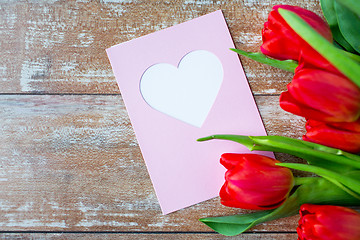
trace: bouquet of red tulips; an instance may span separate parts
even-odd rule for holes
[[[360,239],[360,213],[342,206],[360,206],[360,156],[356,154],[360,152],[360,5],[357,0],[321,0],[321,6],[327,22],[313,12],[294,6],[282,5],[274,6],[262,31],[263,42],[260,53],[247,52],[237,49],[231,49],[239,54],[269,65],[294,72],[294,77],[280,97],[280,106],[284,110],[306,118],[306,133],[301,140],[278,136],[259,136],[215,135],[199,139],[201,141],[220,139],[234,141],[244,145],[251,150],[280,152],[290,154],[304,159],[308,163],[283,163],[271,158],[255,154],[244,154],[226,153],[221,156],[220,162],[227,170],[224,184],[220,191],[221,203],[226,206],[246,209],[263,210],[248,214],[220,217],[210,217],[199,220],[221,234],[230,236],[239,234],[260,223],[300,213],[299,225],[297,229],[299,239],[350,240]],[[318,175],[315,177],[294,177],[290,169],[309,172]]]

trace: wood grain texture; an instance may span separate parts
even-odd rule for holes
[[[165,216],[161,212],[135,136],[105,52],[106,48],[180,23],[220,9],[223,11],[236,47],[248,51],[258,51],[261,41],[261,29],[273,5],[280,4],[298,5],[320,14],[319,0],[269,0],[171,0],[74,0],[0,1],[0,107],[0,233],[0,239],[246,239],[296,239],[295,232],[298,216],[273,221],[255,227],[241,236],[228,238],[215,233],[197,220],[202,217],[231,215],[250,211],[222,207],[218,197]],[[278,103],[278,96],[291,80],[292,74],[240,57],[268,134],[300,138],[304,131],[304,120],[281,110]],[[276,154],[279,160],[287,162],[298,162],[302,160],[283,154]],[[76,233],[52,233],[50,232],[75,231]],[[98,231],[118,232],[110,234]],[[49,233],[30,232],[37,231]]]
[[[61,234],[6,234],[0,235],[0,238],[4,240],[17,239],[29,239],[58,240],[76,239],[113,240],[126,240],[130,239],[143,240],[152,240],[156,239],[167,240],[189,240],[187,239],[198,240],[204,239],[211,240],[233,240],[237,239],[248,240],[268,239],[277,240],[293,240],[297,238],[297,234],[293,233],[269,234],[259,234],[253,233],[240,235],[242,236],[228,237],[222,236],[218,234],[169,234],[115,234],[117,233],[109,234],[68,234]]]
[[[36,96],[16,95],[8,96],[0,96],[0,160],[0,230],[84,231],[210,231],[207,227],[196,220],[201,217],[226,215],[247,212],[243,210],[227,208],[220,205],[218,198],[210,200],[165,216],[162,215],[133,131],[120,95],[108,96],[96,96],[52,95]],[[278,107],[277,97],[260,96],[256,98],[267,130],[273,134],[300,137],[304,121],[284,112]],[[256,227],[254,231],[286,231],[295,229],[297,217],[270,222]],[[279,157],[285,161],[298,161],[288,157]]]
[[[78,1],[72,0],[68,1],[42,0],[40,1],[0,1],[0,67],[0,80],[1,92],[6,93],[119,93],[105,50],[109,47],[203,15],[219,9],[223,11],[234,41],[237,47],[249,51],[258,51],[261,44],[261,29],[273,5],[282,4],[298,5],[314,11],[320,14],[319,0],[288,0],[284,1],[276,0],[269,1],[257,0],[235,0],[231,1],[219,0],[175,0],[169,1],[141,0],[114,0],[94,1],[86,0]],[[257,63],[252,60],[241,58],[244,68],[254,94],[278,94],[286,88],[286,84],[291,80],[292,74]]]

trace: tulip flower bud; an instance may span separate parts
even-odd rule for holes
[[[302,68],[301,69],[297,69],[292,82],[287,85],[288,91],[282,93],[280,97],[280,105],[282,109],[297,115],[302,116],[308,119],[312,119],[325,122],[349,122],[356,121],[360,115],[360,90],[357,86],[344,76],[331,72],[325,71],[320,69]]]
[[[298,236],[298,240],[308,240],[310,239],[315,240],[360,240],[360,214],[354,210],[344,207],[335,206],[327,205],[321,205],[303,204],[300,209],[300,216],[299,225],[297,229]]]
[[[323,70],[334,73],[335,74],[344,76],[342,74],[342,73],[327,60],[319,54],[314,54],[314,51],[309,51],[307,48],[300,50],[300,55],[298,60],[299,66],[295,69],[295,73],[300,70],[305,68],[318,69]]]
[[[303,140],[320,144],[335,148],[354,153],[360,152],[360,119],[355,122],[343,123],[329,123],[321,122],[313,120],[307,120],[306,127],[307,133],[303,136]]]
[[[296,6],[282,5],[276,5],[270,13],[268,17],[268,21],[264,23],[264,27],[262,33],[263,44],[261,46],[261,52],[266,55],[280,60],[284,60],[288,59],[299,60],[300,50],[310,52],[308,55],[316,56],[316,58],[322,57],[296,33],[285,21],[281,16],[278,11],[279,8],[285,9],[294,12],[324,37],[330,41],[332,41],[332,35],[328,24],[322,20],[319,16],[312,12]]]
[[[221,156],[220,162],[223,166],[228,169],[225,175],[225,182],[220,191],[221,203],[226,206],[247,209],[271,209],[279,207],[287,198],[294,183],[294,179],[291,171],[287,168],[276,166],[279,161],[265,156],[254,154],[238,154],[226,153]]]

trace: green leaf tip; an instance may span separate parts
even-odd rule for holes
[[[207,141],[210,140],[215,139],[214,136],[215,135],[210,135],[212,136],[203,137],[196,140],[199,142]]]
[[[295,61],[291,60],[279,60],[267,57],[267,56],[260,52],[248,52],[238,49],[231,48],[229,49],[233,51],[240,55],[244,56],[261,63],[291,72],[295,72],[295,70],[298,65],[299,64]]]
[[[251,151],[254,145],[254,141],[249,137],[251,136],[239,135],[231,135],[223,134],[221,135],[212,135],[210,136],[197,139],[197,141],[199,141],[200,142],[214,139],[225,140],[236,142],[241,144],[248,148]]]

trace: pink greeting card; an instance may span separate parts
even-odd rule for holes
[[[163,213],[163,215],[217,196],[223,182],[225,169],[219,164],[220,155],[225,152],[250,152],[240,144],[225,141],[212,141],[199,143],[195,139],[214,134],[266,135],[264,127],[237,54],[228,49],[234,46],[221,10],[195,19],[109,48],[107,53],[124,101]]]

